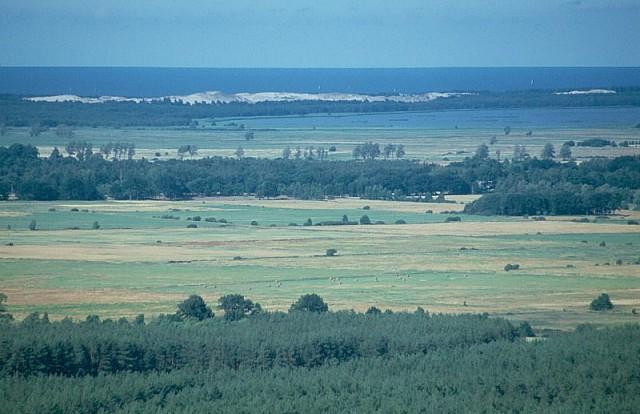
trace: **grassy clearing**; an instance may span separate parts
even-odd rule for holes
[[[55,318],[93,313],[113,317],[172,312],[180,298],[195,292],[212,301],[227,293],[243,293],[270,309],[286,309],[301,293],[317,292],[334,307],[364,310],[370,305],[401,310],[422,306],[433,312],[488,312],[516,319],[528,319],[541,327],[567,328],[583,322],[620,323],[636,320],[630,309],[640,308],[640,265],[632,264],[639,260],[640,226],[631,226],[616,218],[597,223],[576,223],[566,220],[541,222],[519,218],[463,216],[461,223],[444,223],[445,214],[424,214],[424,203],[402,203],[348,199],[323,202],[236,198],[169,202],[39,203],[7,202],[0,204],[0,229],[12,224],[12,230],[0,230],[0,291],[8,294],[10,311],[20,317],[32,311],[47,311]],[[310,216],[313,220],[339,220],[345,213],[353,220],[363,214],[392,223],[397,219],[405,219],[408,225],[332,226],[286,226],[290,222],[301,224]],[[601,292],[608,292],[617,306],[613,312],[602,314],[588,311],[588,303]],[[226,217],[232,224],[198,222],[199,229],[186,229],[187,215]],[[104,228],[100,230],[64,230],[68,227],[87,228],[96,219]],[[42,231],[26,231],[28,222],[35,218]],[[504,272],[506,263],[519,263],[522,270]],[[164,213],[180,215],[180,220],[153,218]],[[329,247],[339,250],[336,257],[323,256]],[[261,225],[248,225],[255,218]]]
[[[183,144],[194,144],[200,149],[198,156],[220,156],[233,157],[237,147],[242,146],[247,157],[277,158],[285,147],[335,147],[336,151],[329,153],[329,159],[338,160],[351,159],[354,146],[367,141],[401,144],[405,146],[407,157],[445,164],[461,160],[473,154],[481,142],[488,143],[494,135],[498,141],[490,147],[490,156],[495,157],[510,158],[516,144],[525,145],[532,155],[539,155],[545,143],[552,143],[558,151],[564,141],[606,137],[618,141],[640,139],[640,131],[631,124],[612,125],[610,121],[595,124],[590,121],[594,114],[593,110],[556,110],[546,116],[541,116],[540,110],[502,111],[452,111],[399,114],[361,114],[340,116],[340,122],[334,122],[337,117],[303,117],[235,118],[233,122],[245,124],[255,134],[255,139],[247,141],[244,136],[246,131],[221,126],[228,121],[219,120],[218,126],[194,129],[184,128],[77,128],[74,135],[92,143],[97,147],[111,141],[135,142],[138,157],[165,159],[177,157],[176,149]],[[54,128],[36,137],[29,136],[29,128],[10,128],[0,140],[0,145],[9,145],[16,142],[36,145],[44,156],[48,156],[55,146],[63,149],[68,139],[56,136]],[[579,159],[600,156],[632,155],[640,153],[640,147],[594,148],[573,147],[573,155]],[[610,118],[610,108],[603,108],[600,117]],[[504,135],[503,129],[508,123],[512,128],[510,135]],[[399,121],[405,117],[411,118],[411,122]]]

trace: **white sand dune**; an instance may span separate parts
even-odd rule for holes
[[[426,102],[441,98],[447,98],[465,95],[471,95],[471,93],[451,93],[431,92],[420,94],[374,95],[343,93],[316,93],[270,92],[228,94],[220,91],[208,91],[194,94],[147,98],[109,96],[93,97],[83,97],[75,95],[61,95],[23,98],[35,102],[76,102],[90,104],[95,104],[109,102],[153,102],[167,99],[173,102],[181,102],[185,104],[196,104],[200,103],[209,104],[232,103],[236,102],[253,104],[263,102],[323,101],[328,102],[348,101],[363,102],[396,102],[411,103]]]
[[[614,94],[617,92],[613,90],[603,89],[591,89],[589,90],[576,90],[561,92],[554,92],[554,95],[578,95],[599,94]]]

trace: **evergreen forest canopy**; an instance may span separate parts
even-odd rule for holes
[[[475,214],[529,215],[534,214],[605,214],[631,203],[640,204],[640,156],[628,156],[611,159],[595,159],[578,164],[572,162],[560,163],[549,159],[523,158],[519,160],[499,162],[489,158],[480,149],[474,157],[446,166],[403,160],[326,161],[297,159],[212,158],[156,161],[129,159],[125,156],[108,161],[89,147],[77,144],[67,149],[72,155],[64,157],[56,150],[47,158],[40,158],[36,147],[18,144],[0,148],[0,196],[5,199],[13,192],[22,200],[96,200],[111,197],[115,199],[145,199],[159,197],[178,199],[200,196],[225,196],[254,194],[260,197],[287,196],[306,199],[347,196],[377,199],[412,200],[431,201],[434,194],[486,194],[466,207],[465,212]]]
[[[0,95],[0,125],[16,127],[55,127],[61,125],[71,126],[114,127],[141,126],[187,126],[197,119],[231,117],[301,115],[319,113],[353,113],[463,109],[492,109],[554,107],[623,106],[640,106],[640,88],[615,88],[616,94],[557,95],[550,91],[478,92],[478,93],[417,103],[393,102],[354,102],[346,101],[326,102],[308,101],[210,104],[186,104],[165,100],[148,103],[120,102],[109,102],[98,104],[86,104],[75,102],[36,102],[25,100],[22,96],[10,95]]]
[[[19,323],[0,317],[0,378],[1,412],[22,413],[45,412],[130,412],[145,413],[272,412],[557,412],[635,412],[640,402],[640,325],[596,329],[586,324],[570,333],[556,333],[541,341],[525,341],[534,332],[526,322],[516,326],[504,319],[478,315],[433,315],[419,307],[414,313],[381,311],[372,306],[365,314],[348,311],[332,312],[318,295],[304,295],[286,312],[265,313],[259,305],[241,295],[222,296],[215,311],[195,294],[179,305],[176,313],[145,321],[144,315],[117,321],[90,316],[80,323],[67,319],[51,323],[46,315],[32,314]],[[225,311],[222,318],[215,315],[218,310]]]

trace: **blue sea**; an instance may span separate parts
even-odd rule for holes
[[[412,93],[462,91],[522,91],[534,89],[551,90],[564,90],[640,86],[640,67],[511,67],[489,68],[427,68],[323,69],[213,68],[156,68],[134,67],[0,67],[0,94],[47,95],[70,94],[85,96],[100,96],[153,97],[169,95],[183,95],[197,92],[217,90],[229,93],[252,92],[344,92],[370,94],[379,93]]]

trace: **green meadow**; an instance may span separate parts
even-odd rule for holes
[[[213,302],[226,293],[241,293],[261,303],[268,310],[286,309],[301,294],[317,292],[335,309],[364,310],[372,305],[395,310],[411,310],[419,306],[434,312],[461,313],[487,312],[517,320],[527,320],[541,328],[571,328],[580,323],[611,324],[637,320],[632,309],[640,307],[640,226],[626,225],[626,217],[614,216],[609,219],[576,224],[571,216],[537,221],[527,218],[472,216],[441,211],[462,209],[469,196],[442,204],[339,199],[328,201],[264,200],[247,197],[183,201],[105,202],[2,202],[0,212],[0,290],[8,295],[9,310],[20,318],[31,312],[48,312],[51,318],[84,318],[87,314],[114,317],[174,312],[177,301],[194,292]],[[589,302],[601,292],[608,292],[616,306],[612,312],[599,313],[588,311]],[[310,218],[312,223],[341,220],[343,215],[356,222],[363,215],[386,224],[329,226],[303,225]],[[520,270],[505,272],[504,265],[517,262]],[[460,216],[462,222],[444,222],[451,215]],[[327,248],[339,251],[335,257],[326,257]],[[33,219],[37,230],[28,230]],[[187,220],[199,215],[200,221]],[[100,229],[91,229],[96,221]],[[407,224],[393,224],[400,219]]]
[[[92,143],[95,149],[108,142],[130,142],[136,145],[136,158],[165,159],[177,157],[177,148],[185,144],[196,145],[199,150],[196,157],[213,156],[234,156],[238,147],[242,147],[246,157],[276,158],[281,156],[283,148],[290,147],[295,153],[295,148],[336,148],[327,154],[328,160],[346,160],[352,158],[352,150],[356,145],[370,141],[384,145],[389,143],[405,145],[406,158],[442,163],[461,160],[473,154],[480,143],[488,143],[496,136],[496,142],[489,147],[492,158],[511,158],[515,144],[525,145],[530,154],[539,155],[545,143],[552,143],[558,151],[563,142],[571,140],[578,141],[591,138],[604,138],[618,141],[640,139],[640,129],[634,127],[635,108],[588,108],[489,110],[468,110],[351,114],[322,114],[302,116],[246,117],[211,119],[199,119],[195,127],[124,127],[120,128],[88,127],[73,128],[73,137],[58,136],[54,127],[36,136],[29,136],[30,127],[8,128],[0,139],[0,146],[14,143],[31,144],[38,147],[42,155],[48,155],[56,145],[61,151],[70,140],[83,140]],[[597,156],[609,157],[639,154],[640,147],[601,148],[573,147],[573,156],[579,160]],[[503,130],[507,125],[511,129],[507,136]],[[246,132],[251,132],[252,138],[247,141]],[[624,116],[617,113],[631,113]]]

